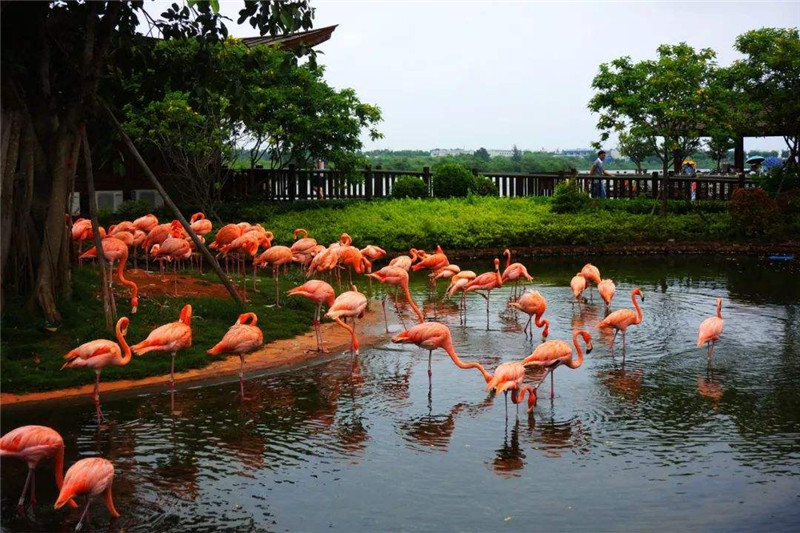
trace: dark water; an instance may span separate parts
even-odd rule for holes
[[[630,307],[630,288],[640,286],[646,295],[643,324],[630,328],[624,368],[619,348],[612,358],[607,336],[592,328],[604,314],[600,305],[570,306],[568,280],[583,264],[575,261],[528,262],[537,287],[547,299],[552,339],[567,339],[573,327],[589,327],[596,348],[580,369],[556,371],[556,398],[549,401],[549,383],[542,386],[535,414],[504,417],[504,398],[488,398],[478,373],[457,369],[442,351],[434,352],[432,389],[427,376],[427,351],[385,343],[319,365],[247,380],[246,391],[252,398],[240,404],[235,382],[177,391],[173,416],[167,392],[105,399],[104,408],[113,425],[98,430],[89,399],[2,410],[2,432],[31,423],[51,425],[65,436],[68,466],[83,457],[99,455],[111,459],[116,467],[115,501],[122,518],[110,522],[107,511],[98,504],[88,524],[93,531],[259,531],[604,530],[797,531],[800,527],[800,271],[795,264],[710,258],[607,258],[593,261],[618,284],[614,308]],[[491,332],[485,332],[485,300],[470,295],[468,327],[461,328],[454,304],[440,306],[440,318],[452,328],[457,351],[467,360],[478,360],[492,370],[502,361],[519,360],[533,350],[520,331],[524,320],[504,307],[510,288],[491,295]],[[12,514],[24,479],[25,467],[16,461],[2,461],[2,526],[7,531],[62,531],[75,526],[77,511],[52,511],[55,491],[49,464],[38,473],[39,505],[27,521]],[[724,298],[725,329],[709,372],[703,349],[694,348],[699,322],[713,314],[715,297]],[[426,300],[421,276],[414,291],[418,300]],[[396,317],[390,317],[392,332],[400,330]]]

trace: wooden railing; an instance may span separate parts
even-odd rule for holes
[[[270,201],[312,200],[318,197],[315,187],[321,186],[326,199],[373,199],[390,197],[395,183],[401,176],[414,176],[423,180],[430,190],[435,175],[427,166],[421,171],[403,171],[366,168],[359,172],[364,176],[358,184],[349,180],[340,172],[333,170],[303,170],[290,167],[286,169],[253,169],[229,171],[222,193],[223,199],[259,199]],[[737,177],[704,175],[693,177],[679,175],[667,177],[667,196],[672,199],[691,199],[693,182],[695,186],[695,200],[728,200],[737,188],[755,187],[755,182],[745,179],[743,175]],[[494,182],[501,197],[551,196],[559,183],[569,178],[568,173],[559,172],[530,174],[516,173],[486,173],[482,174]],[[658,172],[647,175],[627,174],[601,177],[600,181],[604,186],[607,198],[658,198],[665,182]],[[577,180],[578,186],[590,194],[597,179],[586,175],[578,175]]]

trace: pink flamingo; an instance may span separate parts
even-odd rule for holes
[[[573,304],[576,302],[580,303],[582,301],[580,299],[582,294],[586,289],[587,285],[587,281],[579,271],[571,280],[570,285],[571,289],[574,297]],[[584,303],[586,302],[585,296],[583,299]]]
[[[394,258],[389,262],[388,266],[392,266],[402,268],[408,272],[410,270],[416,256],[416,250],[412,250],[411,255],[401,255]]]
[[[528,405],[527,412],[530,413],[536,405],[537,401],[536,389],[528,385],[523,385],[525,374],[525,368],[523,364],[519,362],[505,362],[498,366],[490,381],[486,385],[486,390],[496,393],[503,392],[505,397],[506,419],[508,414],[508,391],[512,390],[512,402],[517,406],[524,401],[526,393],[528,394]]]
[[[492,377],[480,363],[474,362],[465,363],[459,357],[455,351],[450,330],[446,325],[436,322],[424,322],[395,335],[392,339],[392,343],[405,344],[414,344],[429,351],[428,370],[428,377],[432,375],[431,365],[432,351],[438,348],[442,349],[450,356],[452,360],[459,368],[466,369],[476,368],[483,376],[487,383],[491,381]]]
[[[236,224],[229,224],[222,227],[215,236],[215,240],[209,245],[209,249],[216,250],[220,249],[225,245],[229,244],[245,232],[243,226]],[[229,268],[229,262],[226,257],[226,273]]]
[[[491,291],[502,286],[502,279],[499,271],[500,259],[494,258],[494,272],[485,272],[469,282],[464,289],[465,294],[472,291],[486,291],[486,295],[481,294],[486,300],[486,315],[487,319],[486,326],[487,332],[489,329],[489,298]]]
[[[293,234],[295,241],[290,248],[294,254],[307,254],[318,245],[316,240],[308,237],[308,231],[302,228],[298,228],[294,230]],[[301,235],[303,236],[299,239],[298,239]]]
[[[447,298],[452,298],[456,292],[460,292],[459,311],[465,315],[466,311],[466,302],[465,298],[466,294],[464,290],[469,282],[475,279],[478,275],[473,271],[461,271],[452,277],[446,293]],[[460,316],[460,320],[465,319]]]
[[[529,319],[526,324],[523,331],[525,332],[527,338],[528,328],[535,316],[534,326],[538,328],[545,326],[542,335],[545,339],[549,334],[549,321],[541,318],[546,310],[546,299],[536,290],[528,292],[527,290],[516,302],[511,302],[509,305],[529,315]],[[530,337],[533,338],[533,326],[530,329]]]
[[[313,321],[313,325],[316,333],[317,343],[317,351],[326,354],[328,350],[324,349],[321,332],[321,308],[323,304],[327,305],[329,309],[333,306],[336,298],[334,290],[329,284],[324,281],[318,280],[310,280],[302,285],[288,291],[288,296],[299,296],[314,302],[317,306]]]
[[[722,298],[716,298],[716,316],[709,317],[702,322],[699,327],[698,336],[697,347],[701,347],[703,344],[708,343],[707,359],[710,363],[713,353],[714,345],[719,339],[723,331],[724,321],[721,314]]]
[[[240,315],[235,324],[229,328],[219,343],[206,352],[209,355],[228,354],[237,354],[240,358],[240,370],[239,374],[240,388],[240,395],[244,399],[243,377],[244,355],[249,352],[263,345],[263,334],[261,330],[257,325],[257,314],[250,312]]]
[[[337,297],[324,316],[332,319],[351,334],[351,350],[355,355],[359,355],[359,343],[355,332],[356,318],[363,317],[367,304],[367,298],[357,290],[356,286],[352,285],[350,291],[344,292]],[[353,326],[351,327],[341,320],[342,317],[346,318],[350,316],[353,320]]]
[[[152,214],[147,214],[134,220],[133,224],[135,228],[144,232],[149,233],[152,229],[158,225],[158,220],[156,216]]]
[[[285,246],[272,246],[256,258],[254,265],[263,268],[272,263],[273,274],[276,293],[276,307],[280,307],[279,276],[279,269],[281,265],[291,264],[293,257],[291,249]]]
[[[138,307],[138,285],[134,282],[125,278],[124,271],[128,256],[128,246],[122,241],[114,237],[106,237],[101,242],[105,258],[113,269],[113,262],[118,260],[118,267],[117,271],[119,282],[131,288],[131,313],[136,314]],[[95,258],[98,256],[96,247],[93,247],[79,257],[83,258]],[[112,285],[111,279],[113,275],[109,268],[105,282],[111,289]],[[113,301],[113,290],[109,292]]]
[[[612,339],[612,351],[613,349],[614,341],[618,332],[622,331],[623,347],[623,356],[626,343],[626,330],[628,326],[641,324],[643,318],[643,314],[640,306],[636,299],[637,295],[641,297],[642,303],[644,300],[644,295],[639,287],[632,289],[631,298],[635,311],[630,309],[623,309],[615,311],[609,315],[596,326],[599,328],[612,328],[616,330]]]
[[[116,519],[121,516],[114,507],[112,492],[112,487],[114,475],[114,468],[111,462],[102,458],[94,457],[80,460],[70,467],[67,472],[58,497],[54,505],[54,509],[59,509],[75,496],[86,495],[87,501],[83,512],[76,527],[76,532],[82,528],[82,524],[91,504],[98,495],[103,494],[104,500],[111,516]]]
[[[449,261],[439,245],[437,245],[437,251],[433,254],[422,256],[420,261],[412,266],[412,270],[416,271],[427,268],[435,271],[449,265]]]
[[[185,239],[178,236],[173,235],[164,240],[160,245],[154,245],[151,251],[151,255],[155,258],[164,257],[173,262],[174,285],[175,295],[178,296],[177,287],[177,261],[184,260],[191,258],[191,247]]]
[[[228,244],[221,247],[220,252],[227,261],[227,257],[231,252],[241,256],[250,256],[252,261],[253,273],[253,291],[256,292],[256,273],[257,267],[255,259],[259,246],[259,237],[257,232],[252,231],[245,233]],[[246,280],[243,275],[243,288],[246,297]]]
[[[314,256],[309,264],[307,272],[307,276],[311,276],[317,273],[323,273],[332,271],[336,267],[338,260],[338,256],[336,248],[328,247],[318,253]]]
[[[525,266],[519,262],[511,263],[511,253],[509,249],[505,249],[503,253],[506,257],[506,267],[501,276],[503,283],[513,282],[514,286],[512,297],[515,296],[521,280],[526,280],[531,283],[533,279],[529,274]]]
[[[581,366],[584,360],[584,354],[578,342],[578,337],[581,336],[586,344],[586,354],[590,354],[593,348],[590,334],[583,330],[575,330],[572,338],[577,354],[577,360],[573,359],[572,349],[566,341],[556,340],[547,341],[537,346],[533,353],[524,359],[522,364],[526,366],[537,366],[546,368],[551,378],[551,385],[550,398],[554,398],[554,384],[553,373],[555,369],[562,365],[564,365],[572,369],[576,369]],[[546,373],[539,385],[546,379],[547,375]]]
[[[192,308],[191,304],[186,304],[181,311],[178,321],[163,325],[153,330],[144,341],[130,347],[138,357],[150,352],[165,352],[171,354],[170,382],[170,390],[174,389],[174,362],[177,351],[190,347],[192,340],[191,322]]]
[[[425,317],[413,300],[409,288],[409,276],[408,272],[398,267],[387,266],[374,273],[368,275],[373,278],[382,283],[402,288],[406,300],[417,316],[420,323],[425,322]],[[386,318],[385,304],[386,296],[384,295],[382,302],[383,312],[385,321],[386,333],[389,333],[388,326],[388,322]],[[396,310],[402,321],[402,317],[395,301]]]
[[[611,302],[615,294],[615,286],[614,282],[610,279],[602,279],[598,284],[598,291],[601,297],[605,303],[606,309],[610,309]]]
[[[56,485],[60,490],[63,483],[64,443],[60,434],[49,427],[34,425],[27,425],[15,429],[9,432],[0,439],[0,457],[10,457],[17,458],[27,463],[28,467],[28,472],[21,496],[18,501],[17,509],[20,514],[24,513],[25,494],[30,483],[31,488],[29,504],[32,506],[36,504],[35,488],[35,470],[42,459],[54,458],[54,469]],[[77,507],[76,503],[70,500],[68,504],[72,507]]]
[[[200,212],[192,214],[190,221],[190,227],[196,234],[200,236],[204,236],[211,232],[213,228],[212,222],[205,217],[204,213]]]
[[[592,295],[591,284],[599,285],[601,278],[599,269],[590,263],[588,263],[581,269],[581,274],[585,279],[587,283],[587,286],[590,290],[590,299]]]
[[[130,321],[127,317],[121,317],[116,324],[116,337],[118,342],[102,339],[94,340],[83,344],[67,353],[64,357],[67,361],[61,368],[90,368],[94,370],[96,377],[93,398],[95,405],[98,424],[104,419],[100,405],[99,387],[101,372],[107,366],[125,366],[131,361],[131,349],[125,339]]]
[[[378,246],[373,245],[369,245],[364,248],[360,250],[361,254],[369,260],[370,265],[386,256],[386,251]]]

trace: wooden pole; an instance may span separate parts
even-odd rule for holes
[[[102,279],[102,291],[105,321],[107,330],[113,332],[116,320],[116,309],[112,305],[109,291],[111,290],[107,281],[107,268],[111,276],[110,268],[105,257],[99,230],[99,224],[97,218],[97,209],[92,159],[85,126],[83,123],[80,128],[80,137],[78,141],[83,146],[83,151],[84,165],[89,198],[89,209],[91,222],[95,245],[98,252],[97,257],[100,268]]]
[[[196,248],[205,258],[209,262],[221,281],[232,297],[240,306],[244,306],[240,296],[223,272],[219,264],[203,243],[202,243],[185,218],[171,199],[147,164],[142,157],[111,110],[104,102],[100,102],[100,104],[107,114],[109,118],[119,131],[122,137],[124,143],[153,185],[161,195],[164,201],[182,225],[185,230],[195,244]]]

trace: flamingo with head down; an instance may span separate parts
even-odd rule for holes
[[[588,263],[581,269],[581,274],[584,278],[586,280],[587,286],[590,290],[590,298],[592,297],[591,284],[597,285],[601,282],[601,278],[599,269],[590,263]]]
[[[570,281],[570,286],[574,297],[573,304],[576,302],[581,303],[582,293],[586,290],[587,282],[582,273],[578,272]],[[585,297],[582,298],[584,303],[587,301]]]
[[[539,292],[535,291],[526,291],[516,302],[512,302],[508,305],[513,307],[529,315],[529,318],[523,330],[527,338],[528,328],[533,320],[536,328],[544,327],[542,335],[545,339],[549,334],[549,320],[542,320],[542,316],[546,310],[546,302],[543,296]],[[530,338],[533,339],[533,326],[530,329]]]
[[[409,288],[409,276],[408,272],[401,268],[397,267],[387,266],[374,273],[369,274],[369,277],[375,279],[381,283],[393,285],[402,289],[406,300],[417,316],[420,323],[425,322],[425,317],[413,300]],[[386,318],[385,303],[386,295],[383,296],[382,302],[386,331],[388,334],[388,322]],[[402,321],[402,316],[396,306],[396,310]]]
[[[598,291],[605,304],[607,310],[610,308],[611,302],[615,294],[615,286],[614,282],[610,279],[602,279],[598,284]]]
[[[213,228],[212,222],[206,218],[204,213],[200,212],[192,214],[190,221],[190,227],[196,234],[200,236],[204,236],[211,232]]]
[[[323,353],[327,352],[323,345],[321,330],[321,308],[323,304],[327,305],[329,309],[333,306],[336,298],[334,290],[329,284],[321,280],[309,280],[309,281],[287,292],[288,296],[298,296],[309,300],[313,302],[317,305],[313,321],[313,325],[316,333],[317,343],[317,351]]]
[[[359,342],[355,330],[356,322],[356,318],[363,318],[367,304],[367,298],[357,290],[356,286],[352,285],[350,291],[344,292],[337,297],[324,316],[332,319],[338,324],[349,332],[351,336],[351,344],[350,349],[355,355],[359,355]],[[352,318],[353,322],[352,327],[347,325],[341,318]]]
[[[59,509],[68,502],[72,502],[72,497],[86,495],[86,504],[75,530],[79,531],[90,506],[96,497],[103,493],[104,500],[110,514],[114,518],[121,517],[115,508],[112,495],[112,485],[115,472],[112,463],[104,458],[93,457],[80,460],[70,467],[67,472],[63,484],[60,489],[59,495],[54,505],[54,509]]]
[[[525,374],[525,368],[523,364],[519,362],[506,362],[499,365],[491,379],[486,385],[486,390],[492,391],[496,394],[500,392],[504,393],[505,397],[506,419],[508,415],[508,390],[512,391],[512,402],[517,406],[524,401],[525,395],[528,394],[528,403],[527,412],[531,413],[537,402],[537,398],[536,389],[528,385],[523,385]]]

